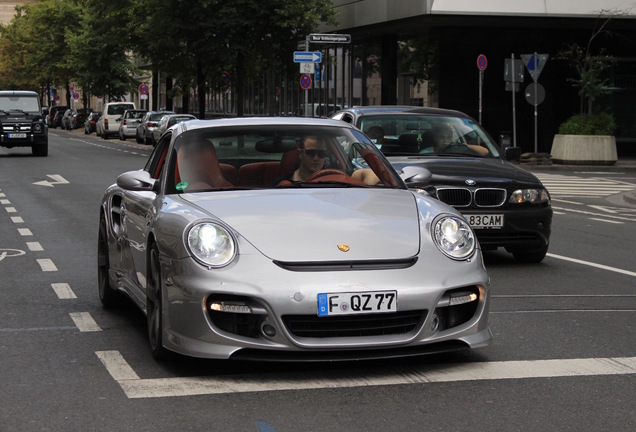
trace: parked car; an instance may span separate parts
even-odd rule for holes
[[[157,125],[159,121],[164,115],[169,114],[176,114],[172,111],[148,111],[144,116],[141,122],[137,127],[136,134],[136,139],[137,143],[152,144],[152,131]]]
[[[189,114],[167,114],[162,116],[157,125],[152,131],[151,141],[154,147],[163,133],[172,126],[182,122],[192,120],[197,118],[193,115]]]
[[[137,128],[141,122],[147,110],[139,109],[132,109],[130,110],[126,110],[123,114],[120,121],[119,136],[120,140],[124,140],[128,137],[135,136]]]
[[[77,129],[84,126],[85,120],[92,111],[91,109],[87,108],[82,108],[74,110],[73,115],[71,119],[71,129]]]
[[[64,113],[62,117],[60,125],[62,129],[69,130],[71,130],[71,120],[75,113],[75,110],[71,109],[67,109]]]
[[[30,147],[34,156],[48,156],[48,129],[42,116],[39,96],[37,92],[22,90],[5,90],[0,92],[0,147],[12,148],[17,147]]]
[[[107,139],[112,135],[118,135],[121,118],[126,110],[136,109],[134,103],[130,102],[109,102],[105,104],[103,112],[98,122],[99,124],[98,129],[100,132],[103,139]]]
[[[117,307],[124,292],[146,315],[148,336],[153,357],[162,358],[173,352],[202,358],[269,360],[314,360],[387,358],[485,346],[493,338],[488,325],[489,279],[474,232],[457,210],[423,193],[408,188],[371,141],[353,126],[327,119],[269,117],[189,121],[187,127],[169,128],[158,142],[144,168],[122,174],[105,192],[99,211],[98,262],[98,294],[105,307]],[[294,180],[297,164],[316,168],[303,180]],[[407,167],[401,176],[426,173],[425,168]]]
[[[84,132],[85,134],[89,134],[93,132],[96,132],[96,126],[98,121],[101,116],[101,112],[91,112],[84,123]]]
[[[459,209],[476,233],[483,250],[504,248],[520,262],[541,262],[548,251],[551,230],[552,212],[549,193],[536,176],[511,163],[520,158],[520,149],[515,147],[506,148],[502,151],[488,134],[474,119],[458,111],[429,108],[380,106],[376,107],[356,107],[340,111],[332,118],[349,122],[371,136],[376,130],[381,129],[375,140],[377,146],[398,171],[409,165],[423,167],[432,173],[432,178],[422,185],[415,179],[406,182],[413,187],[421,187],[434,197]]]
[[[68,108],[68,106],[54,106],[49,109],[47,119],[47,123],[50,128],[56,128],[60,126],[62,117],[65,112]]]

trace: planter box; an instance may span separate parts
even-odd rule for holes
[[[615,137],[611,136],[575,135],[562,135],[558,134],[554,136],[551,153],[553,163],[558,164],[591,165],[614,165],[617,161],[617,151]]]

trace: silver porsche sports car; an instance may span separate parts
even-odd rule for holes
[[[124,173],[106,191],[100,209],[98,252],[99,297],[106,308],[116,306],[124,293],[146,314],[150,346],[154,357],[160,359],[173,352],[196,357],[251,360],[337,360],[387,358],[486,346],[492,337],[488,324],[489,280],[475,234],[460,212],[418,190],[408,190],[403,180],[425,181],[431,173],[422,167],[406,167],[399,175],[366,136],[349,124],[335,120],[304,118],[242,118],[206,121],[197,119],[176,125],[163,135],[143,169]]]

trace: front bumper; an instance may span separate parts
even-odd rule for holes
[[[225,269],[206,270],[189,259],[176,260],[162,259],[164,322],[164,346],[173,351],[194,357],[217,358],[284,360],[348,360],[411,356],[465,348],[475,348],[489,344],[492,335],[488,326],[489,282],[479,251],[472,261],[457,263],[443,257],[421,259],[410,268],[396,270],[299,272],[284,270],[262,257],[243,255],[238,259],[242,262]],[[409,315],[410,323],[401,322],[402,317],[391,314],[357,315],[348,320],[317,317],[318,293],[362,292],[396,290],[398,298],[398,313]],[[211,300],[248,304],[253,312],[243,315],[210,311],[208,306]],[[475,300],[460,310],[448,304],[449,293],[472,291],[476,294]],[[326,336],[320,332],[332,326],[349,326],[346,332]],[[378,331],[368,331],[368,320],[377,320]],[[304,321],[309,323],[309,332],[296,331]],[[445,262],[454,269],[449,272],[439,272]],[[222,317],[213,314],[229,314]]]
[[[501,214],[504,218],[504,226],[500,228],[474,229],[482,249],[489,250],[501,247],[512,250],[523,250],[529,252],[542,249],[549,245],[553,210],[550,206],[538,208],[526,206],[517,208],[508,209],[486,209],[478,210],[472,209],[460,210],[464,216],[482,214]]]
[[[0,146],[8,148],[19,147],[29,147],[41,145],[46,145],[48,141],[46,133],[25,133],[26,137],[18,138],[13,138],[9,136],[11,135],[3,132],[0,136]]]

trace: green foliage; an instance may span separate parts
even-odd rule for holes
[[[222,71],[231,72],[233,85],[239,94],[246,80],[260,76],[264,71],[293,73],[295,69],[290,57],[300,39],[317,30],[319,23],[335,24],[335,13],[331,0],[40,0],[16,8],[16,15],[9,25],[0,27],[0,87],[40,88],[44,91],[50,85],[67,85],[73,81],[86,93],[105,96],[107,100],[117,99],[138,86],[135,77],[145,73],[135,66],[132,59],[137,59],[142,66],[175,79],[173,92],[186,94],[195,86],[199,93],[218,87]]]
[[[616,125],[614,117],[610,114],[606,113],[601,113],[597,114],[577,114],[572,116],[559,126],[559,134],[568,135],[613,135],[616,129]]]

